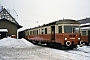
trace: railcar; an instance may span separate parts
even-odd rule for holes
[[[82,44],[89,45],[90,45],[90,30],[82,29],[81,30],[81,35],[82,41],[81,39],[82,43]]]
[[[34,44],[47,44],[47,46],[52,47],[53,47],[61,49],[72,48],[72,49],[77,47],[77,46],[81,41],[80,25],[80,23],[78,21],[69,19],[63,19],[65,20],[60,20],[48,23],[49,24],[44,24],[44,25],[32,28],[25,30],[25,37],[26,39]]]
[[[18,34],[18,39],[25,38],[25,32],[24,34],[25,30],[21,30],[23,31],[19,31]]]
[[[85,23],[80,25],[81,33],[82,43],[86,45],[90,45],[90,23]]]

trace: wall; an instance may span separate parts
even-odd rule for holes
[[[9,36],[14,35],[18,36],[17,35],[17,26],[14,24],[10,22],[3,20],[5,21],[0,21],[0,27],[1,29],[5,29],[5,27],[8,31],[7,35],[11,35]]]

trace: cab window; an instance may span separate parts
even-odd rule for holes
[[[58,32],[61,33],[62,33],[62,26],[58,26]]]

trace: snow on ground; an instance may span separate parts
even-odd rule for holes
[[[28,47],[33,46],[33,44],[24,39],[17,39],[9,37],[8,38],[4,38],[0,40],[0,46],[8,47],[9,49],[9,47],[18,48],[24,48]]]
[[[78,45],[78,48],[73,50],[60,50],[46,47],[34,45],[26,40],[24,39],[16,39],[8,37],[8,38],[1,39],[0,42],[0,60],[90,60],[90,46],[86,46],[80,47]],[[5,48],[6,47],[8,48]]]
[[[67,51],[70,53],[75,54],[78,56],[78,57],[83,59],[83,60],[87,59],[85,60],[89,60],[90,58],[90,46],[82,46],[84,47],[79,47],[76,49]]]

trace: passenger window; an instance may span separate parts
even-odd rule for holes
[[[32,31],[30,31],[30,35],[32,35]]]
[[[82,31],[82,35],[86,35],[86,31]]]
[[[62,26],[58,26],[58,32],[61,33],[62,33]]]
[[[31,32],[30,30],[30,34],[31,36]]]
[[[42,32],[43,35],[44,30],[42,29],[41,33]]]
[[[37,36],[38,34],[38,29],[37,31]]]

